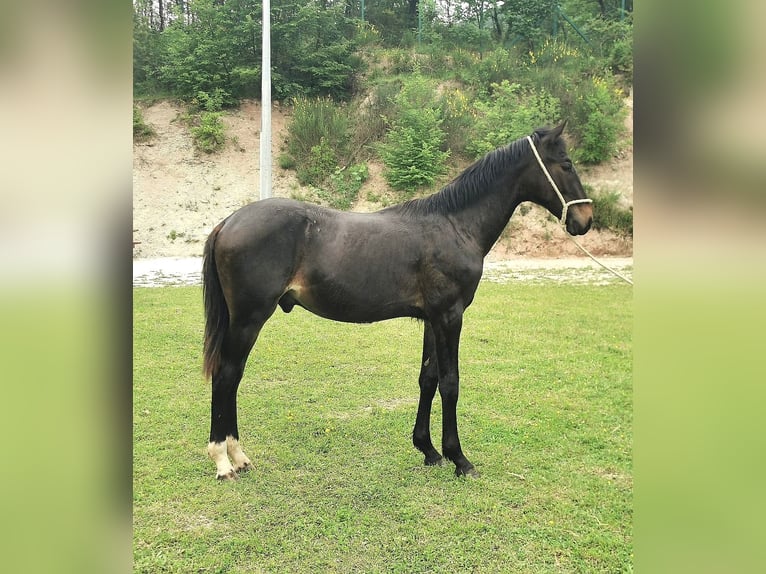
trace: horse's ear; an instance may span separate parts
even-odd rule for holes
[[[566,126],[568,120],[565,120],[551,130],[551,140],[555,141],[560,138],[562,133],[564,133],[564,129]]]
[[[559,125],[554,128],[547,134],[546,138],[550,142],[554,142],[558,140],[563,132],[568,120],[564,119]]]

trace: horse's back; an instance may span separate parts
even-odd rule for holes
[[[273,238],[274,235],[285,235],[297,230],[309,218],[310,205],[293,200],[282,198],[271,198],[249,204],[232,213],[225,221],[219,234],[218,243],[223,247],[230,249],[242,248],[265,239]]]

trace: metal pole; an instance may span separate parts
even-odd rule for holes
[[[270,70],[271,66],[270,47],[270,0],[263,0],[262,47],[262,67],[261,100],[262,110],[260,140],[260,199],[270,198],[272,194],[271,157],[271,75]]]
[[[365,19],[365,0],[361,0],[361,19],[363,23]]]

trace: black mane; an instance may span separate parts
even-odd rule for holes
[[[423,198],[410,200],[386,209],[408,215],[417,216],[452,213],[459,211],[472,204],[486,192],[491,184],[498,181],[498,177],[516,164],[529,149],[528,143],[525,137],[490,152],[467,168],[438,192]],[[537,129],[532,136],[536,143],[551,130],[547,129]]]

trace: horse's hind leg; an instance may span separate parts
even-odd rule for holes
[[[413,445],[425,455],[424,465],[437,465],[443,463],[443,457],[433,446],[430,434],[430,418],[433,400],[438,384],[438,376],[435,340],[430,323],[425,323],[421,369],[419,377],[420,396],[416,420],[413,432]]]
[[[237,478],[237,473],[245,471],[252,467],[252,463],[240,448],[237,420],[237,406],[236,395],[244,370],[248,356],[266,319],[245,321],[233,321],[227,330],[222,347],[219,368],[212,378],[211,422],[210,439],[208,446],[208,455],[216,463],[218,480],[233,480]]]

